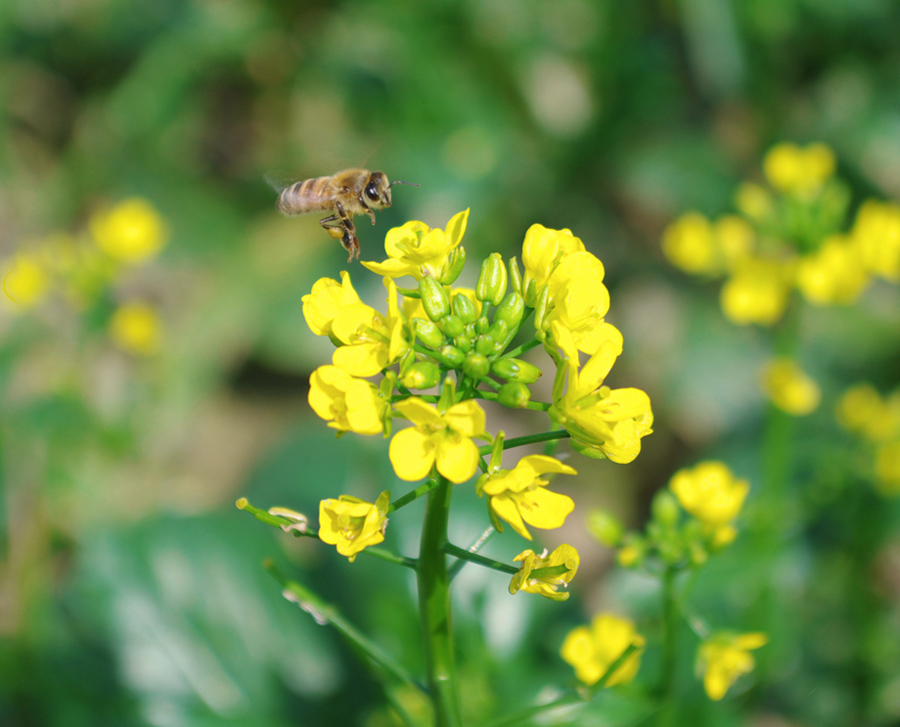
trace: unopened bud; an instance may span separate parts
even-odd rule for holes
[[[444,335],[441,330],[435,323],[430,320],[419,318],[413,319],[416,338],[429,348],[434,349],[438,349],[444,344]]]
[[[441,355],[448,364],[454,368],[457,368],[461,366],[465,357],[465,353],[455,346],[449,345],[445,345],[441,350]]]
[[[474,303],[470,300],[468,296],[462,293],[458,293],[453,296],[451,308],[453,313],[461,319],[466,324],[474,323],[478,317],[478,312]]]
[[[498,395],[498,401],[503,405],[512,408],[522,408],[526,407],[530,400],[531,392],[525,384],[514,382],[509,382],[501,386]]]
[[[432,363],[425,361],[420,361],[411,365],[401,379],[401,383],[406,387],[412,389],[429,389],[437,385],[440,380],[441,372],[438,366]]]
[[[590,512],[588,519],[588,528],[591,534],[600,542],[609,547],[616,547],[621,543],[624,532],[624,527],[620,521],[610,513],[600,510],[594,510]]]
[[[442,319],[450,313],[450,303],[448,294],[444,287],[432,276],[425,276],[419,283],[419,290],[423,307],[431,320],[436,322]]]
[[[456,281],[463,270],[466,260],[466,253],[464,248],[460,246],[451,251],[441,270],[439,277],[439,281],[444,285],[450,285]]]
[[[465,323],[459,316],[452,314],[445,317],[441,322],[441,327],[448,338],[454,339],[463,334],[465,330]]]
[[[493,363],[492,368],[493,373],[500,377],[511,381],[528,384],[533,383],[542,375],[542,371],[537,367],[527,362],[518,359],[510,358],[499,359]]]
[[[680,509],[676,498],[672,493],[665,489],[661,489],[654,495],[651,507],[654,520],[665,526],[673,526],[678,523],[680,516]]]
[[[475,351],[480,354],[486,356],[493,354],[496,346],[495,340],[490,334],[486,334],[477,337],[475,341]]]
[[[483,263],[476,287],[476,295],[479,300],[489,302],[493,305],[498,305],[506,293],[508,281],[507,270],[500,253],[492,253]]]
[[[517,260],[514,256],[509,262],[509,279],[513,291],[523,296],[522,279]]]
[[[466,375],[473,379],[479,380],[485,378],[490,370],[490,363],[484,355],[474,352],[467,354],[463,362],[463,370]]]
[[[500,319],[507,325],[509,330],[512,331],[517,329],[522,319],[525,305],[524,299],[518,293],[512,292],[502,302],[497,309],[494,317],[495,323]]]

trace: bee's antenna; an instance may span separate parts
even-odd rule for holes
[[[419,187],[420,185],[416,183],[412,183],[404,181],[396,180],[398,181],[394,181],[389,184],[389,188],[397,184],[401,184],[410,186],[414,186]]]

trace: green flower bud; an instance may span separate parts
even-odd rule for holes
[[[472,302],[467,295],[460,293],[453,297],[451,306],[453,313],[459,317],[466,324],[474,323],[478,317],[478,313],[473,302]]]
[[[518,359],[510,358],[496,360],[492,365],[492,372],[498,376],[507,380],[527,384],[534,383],[542,375],[542,371],[537,367],[527,362]]]
[[[465,324],[459,316],[452,314],[445,317],[441,322],[441,326],[447,337],[454,339],[462,335],[465,330]]]
[[[511,286],[513,291],[523,296],[523,283],[517,260],[514,256],[509,262],[509,277]]]
[[[504,320],[496,320],[488,331],[488,334],[501,348],[504,347],[510,337],[509,327]]]
[[[476,321],[475,326],[476,333],[480,335],[486,332],[490,328],[491,324],[490,320],[482,312],[482,316]]]
[[[680,508],[676,498],[668,489],[662,489],[657,492],[653,498],[651,508],[654,520],[664,526],[673,527],[678,523],[680,516]]]
[[[456,281],[463,270],[466,260],[466,253],[464,247],[460,246],[450,252],[442,268],[438,281],[444,285],[450,285]]]
[[[463,362],[463,370],[465,374],[474,379],[479,380],[486,377],[490,369],[490,363],[485,356],[475,352],[467,354]]]
[[[547,309],[549,304],[549,287],[544,287],[539,296],[534,307],[535,309],[535,327],[536,331],[544,331],[544,319],[547,313]]]
[[[453,340],[456,346],[466,353],[470,352],[472,350],[474,343],[474,336],[472,336],[467,333],[464,333]]]
[[[621,543],[624,533],[624,527],[622,523],[610,513],[600,510],[594,510],[590,512],[588,519],[588,528],[591,534],[600,542],[609,547],[616,547]]]
[[[475,349],[477,353],[487,356],[493,354],[496,346],[496,341],[491,335],[486,334],[477,337],[475,341]]]
[[[427,347],[436,350],[440,348],[444,342],[444,335],[438,326],[430,320],[418,318],[414,318],[413,322],[416,338]]]
[[[437,385],[440,380],[441,372],[438,366],[432,363],[424,361],[420,361],[411,365],[401,379],[401,383],[406,387],[410,389],[429,389]]]
[[[465,353],[455,346],[449,345],[445,345],[441,350],[441,354],[448,364],[454,368],[457,368],[461,366],[465,357]]]
[[[514,292],[508,295],[497,308],[494,318],[495,324],[499,319],[507,325],[509,330],[512,331],[517,329],[523,317],[525,304],[522,296]]]
[[[427,314],[431,320],[437,322],[449,314],[450,310],[450,303],[448,294],[444,287],[434,278],[430,276],[425,276],[419,283],[419,290],[423,306]]]
[[[498,305],[505,295],[508,281],[506,267],[503,262],[502,256],[498,253],[492,253],[483,263],[476,287],[476,295],[479,300],[489,302],[493,305]]]
[[[512,408],[524,408],[529,403],[531,392],[525,384],[514,382],[509,382],[500,387],[498,394],[498,401],[503,405]]]

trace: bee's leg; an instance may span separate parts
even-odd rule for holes
[[[355,258],[359,258],[359,243],[355,233],[355,227],[351,219],[345,212],[342,205],[338,202],[336,205],[337,212],[340,217],[340,226],[343,231],[341,238],[341,244],[349,252],[348,262],[350,262]]]
[[[375,225],[376,221],[374,212],[369,206],[366,202],[361,194],[358,195],[358,200],[363,208],[370,218],[373,225]]]

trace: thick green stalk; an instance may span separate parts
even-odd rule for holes
[[[419,603],[424,635],[427,675],[427,681],[434,710],[436,727],[460,727],[461,723],[451,630],[449,579],[444,548],[447,541],[447,526],[452,486],[445,478],[440,477],[440,485],[428,494],[417,572],[418,576]]]
[[[663,643],[662,666],[662,706],[659,723],[661,727],[674,724],[675,710],[675,683],[677,646],[676,642],[678,625],[675,590],[675,569],[670,565],[666,565],[662,580],[663,614]]]

